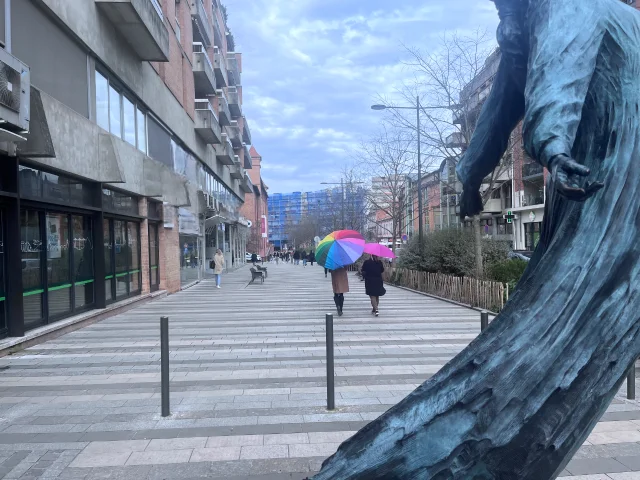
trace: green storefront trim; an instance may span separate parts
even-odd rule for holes
[[[152,266],[149,268],[153,269],[151,270],[158,269],[158,266]]]
[[[138,270],[130,271],[129,274],[141,273],[140,272],[139,268]]]
[[[109,275],[105,277],[105,280],[109,280],[113,278],[115,276],[111,275]]]
[[[0,297],[0,302],[5,301],[5,297]]]
[[[23,292],[23,297],[31,296],[33,295],[45,293],[43,289],[37,289],[39,290],[34,290],[26,292]]]
[[[61,285],[53,287],[49,287],[48,290],[49,291],[56,291],[64,289],[71,288],[72,286],[72,284],[63,284],[65,285]]]
[[[123,277],[130,274],[128,273],[130,272],[123,272],[125,273],[120,273],[115,275],[116,278],[120,278]]]
[[[79,286],[89,284],[94,282],[94,280],[92,278],[91,280],[87,280],[78,282],[75,283],[76,286]]]

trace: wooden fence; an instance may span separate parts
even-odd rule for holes
[[[395,268],[388,268],[383,275],[384,281],[391,284],[405,287],[475,307],[495,312],[501,311],[508,299],[509,293],[508,285],[497,282],[487,281],[482,281],[469,277],[458,277],[437,273],[431,273]]]

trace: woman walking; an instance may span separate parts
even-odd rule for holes
[[[384,287],[382,276],[384,269],[383,263],[375,256],[371,254],[371,258],[365,261],[361,269],[362,276],[365,282],[365,290],[370,299],[372,307],[372,313],[377,317],[379,314],[379,298],[385,295],[386,291]]]
[[[224,257],[221,249],[217,249],[216,254],[214,257],[214,273],[216,277],[216,286],[219,290],[221,287],[221,278],[225,263]]]
[[[335,270],[331,270],[332,286],[334,294],[334,301],[336,305],[338,313],[338,316],[342,316],[343,312],[344,298],[344,293],[349,293],[349,288],[348,277],[346,268],[343,267]]]
[[[308,256],[308,261],[310,262],[311,266],[313,266],[315,261],[316,261],[315,256],[315,254],[313,250],[311,250]]]

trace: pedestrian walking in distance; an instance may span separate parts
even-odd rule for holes
[[[370,299],[372,307],[372,312],[375,316],[379,316],[379,301],[380,297],[385,295],[386,291],[383,284],[382,274],[384,271],[384,264],[375,256],[371,254],[371,258],[365,261],[361,269],[362,276],[365,282],[365,290]]]
[[[222,251],[218,248],[214,257],[214,273],[216,277],[216,286],[218,289],[221,288],[221,278],[225,263],[224,257]]]
[[[306,267],[308,260],[308,256],[305,250],[303,250],[301,254],[301,258],[303,261],[303,266]]]
[[[258,258],[256,253],[253,253],[251,256],[251,261],[254,266],[255,266],[258,261]]]
[[[299,265],[300,257],[301,256],[299,251],[296,250],[293,255],[294,264],[297,265]]]
[[[343,267],[335,270],[331,270],[332,285],[334,294],[334,301],[336,305],[338,314],[341,317],[343,313],[344,299],[344,294],[349,292],[349,287],[347,269]]]
[[[315,256],[315,254],[313,250],[311,250],[308,256],[308,259],[311,265],[312,266],[313,266],[315,261],[316,261]]]

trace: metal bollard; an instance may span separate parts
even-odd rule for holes
[[[482,332],[488,328],[489,322],[489,313],[485,311],[482,311],[481,314],[481,332]]]
[[[636,364],[635,360],[627,376],[627,399],[634,400],[635,398],[635,394],[636,372]]]
[[[161,411],[162,417],[170,416],[170,396],[169,373],[169,317],[161,317],[160,321],[161,341]]]
[[[335,410],[335,397],[334,374],[334,351],[333,328],[333,314],[326,314],[326,346],[327,368],[327,410]]]

